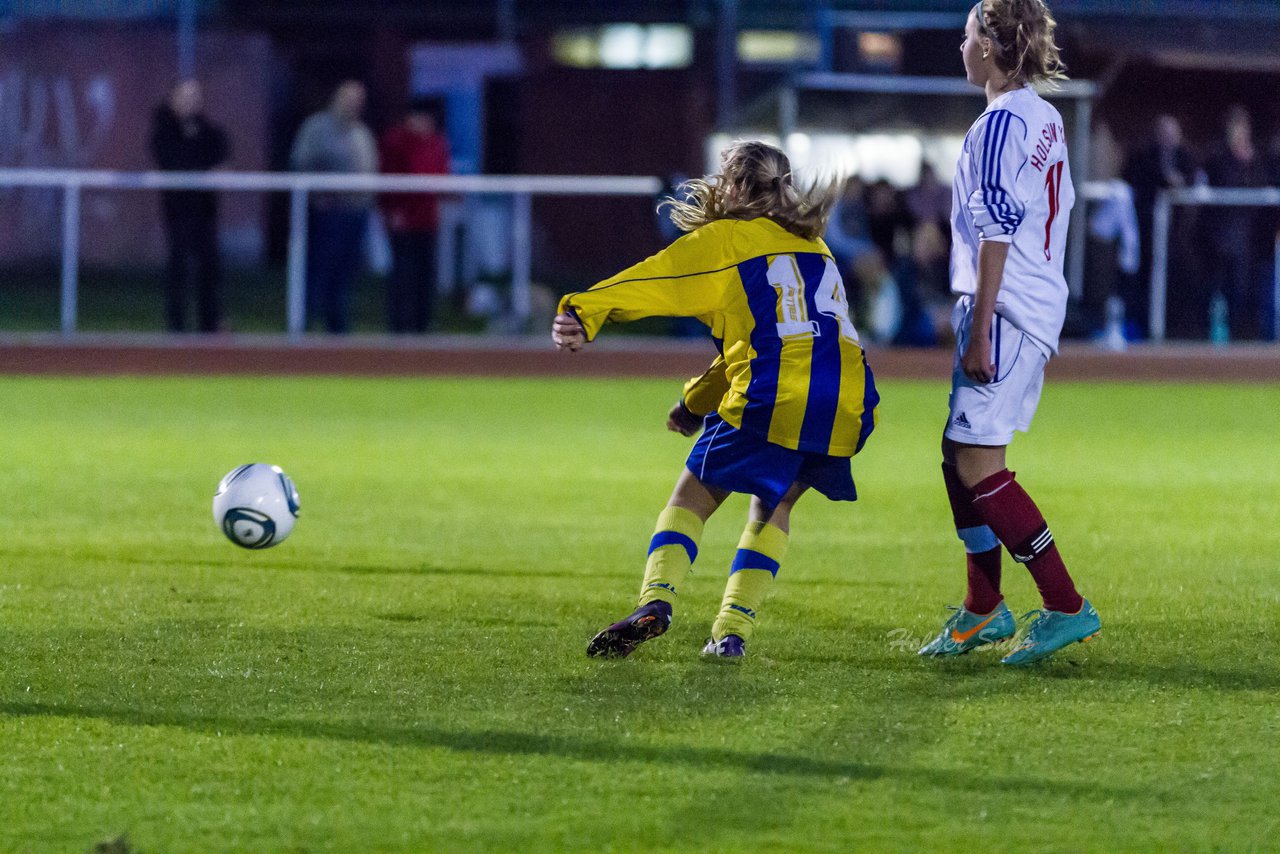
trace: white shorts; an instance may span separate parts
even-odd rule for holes
[[[1015,430],[1024,432],[1028,430],[1040,399],[1048,356],[1034,340],[997,313],[992,320],[992,356],[997,371],[991,383],[977,383],[966,376],[961,367],[961,355],[967,349],[972,320],[973,298],[961,297],[953,311],[952,322],[957,342],[949,404],[950,412],[944,436],[958,443],[987,446],[1008,446],[1012,441]]]

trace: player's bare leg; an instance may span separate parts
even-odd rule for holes
[[[944,437],[942,444],[944,462],[954,466],[966,488],[971,490],[978,483],[1006,468],[1006,446],[985,446],[960,444]]]
[[[704,484],[686,468],[679,477],[667,506],[660,515],[652,538],[638,607],[631,614],[600,632],[589,643],[587,654],[593,657],[626,657],[641,643],[664,634],[670,626],[674,602],[696,559],[703,525],[728,496],[729,492]]]
[[[712,636],[703,649],[703,655],[725,658],[742,658],[745,654],[745,643],[752,635],[758,612],[768,593],[788,546],[790,514],[795,504],[808,488],[802,484],[794,482],[777,506],[771,508],[757,497],[753,497],[746,526],[731,568],[719,614],[712,628]]]

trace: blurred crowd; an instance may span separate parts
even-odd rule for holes
[[[1274,337],[1273,289],[1277,236],[1280,232],[1280,211],[1274,207],[1175,206],[1169,241],[1167,330],[1172,337],[1256,340]],[[1242,105],[1228,107],[1218,137],[1201,151],[1186,145],[1179,122],[1167,114],[1156,119],[1149,141],[1135,149],[1128,158],[1121,178],[1132,188],[1141,241],[1141,262],[1135,278],[1124,277],[1121,286],[1125,302],[1138,312],[1132,315],[1136,336],[1144,335],[1152,254],[1153,213],[1158,192],[1164,189],[1200,186],[1227,188],[1280,187],[1280,134],[1264,147],[1257,139],[1250,114]]]
[[[1186,145],[1178,120],[1167,115],[1156,118],[1149,139],[1130,148],[1119,180],[1106,183],[1107,193],[1086,203],[1088,244],[1085,292],[1074,304],[1065,332],[1076,337],[1119,336],[1125,341],[1146,338],[1153,251],[1153,212],[1160,190],[1196,186],[1257,188],[1280,185],[1280,135],[1269,147],[1258,144],[1248,110],[1235,105],[1227,110],[1219,137],[1201,151]],[[916,185],[902,189],[885,180],[847,180],[825,237],[844,275],[858,324],[872,340],[903,346],[949,345],[951,299],[948,277],[952,189],[924,162]],[[310,195],[307,292],[309,326],[338,334],[351,330],[352,295],[371,233],[387,235],[391,258],[386,283],[387,329],[395,333],[422,333],[434,328],[439,200],[434,194],[314,193]],[[1220,341],[1270,338],[1274,327],[1272,287],[1280,208],[1199,206],[1175,208],[1169,242],[1167,328],[1169,336]],[[367,95],[361,83],[347,80],[336,88],[328,105],[305,120],[294,140],[289,164],[297,171],[354,174],[443,174],[449,171],[450,155],[435,104],[418,100],[378,139],[362,119]],[[171,331],[223,329],[217,238],[217,195],[202,191],[166,191],[161,202],[170,252],[166,276],[166,320]],[[159,169],[185,171],[215,170],[231,152],[226,133],[204,114],[199,82],[184,79],[155,113],[150,148]],[[195,295],[195,323],[187,323],[187,302]],[[663,238],[677,237],[662,220]]]
[[[923,163],[917,185],[902,191],[883,179],[868,183],[856,175],[848,180],[833,212],[825,239],[841,269],[859,329],[874,340],[904,346],[931,346],[948,343],[950,310],[954,301],[949,289],[951,187],[939,181],[932,167]]]
[[[1156,200],[1160,190],[1189,187],[1256,188],[1280,186],[1280,135],[1268,147],[1257,143],[1249,111],[1238,105],[1227,109],[1219,137],[1199,151],[1186,144],[1179,121],[1165,114],[1155,119],[1149,138],[1130,147],[1119,180],[1103,183],[1105,194],[1086,202],[1077,188],[1077,206],[1084,206],[1088,245],[1084,293],[1074,303],[1065,333],[1078,338],[1103,338],[1109,333],[1130,342],[1147,338]],[[926,163],[915,186],[900,190],[883,179],[869,183],[856,176],[848,181],[825,238],[842,269],[860,328],[877,341],[904,346],[930,346],[949,343],[951,298],[948,279],[951,193]],[[1174,206],[1168,245],[1166,332],[1171,337],[1219,341],[1271,339],[1274,335],[1274,276],[1280,210],[1265,206]]]

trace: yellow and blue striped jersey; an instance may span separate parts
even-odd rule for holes
[[[765,217],[751,220],[716,220],[680,238],[661,252],[584,291],[565,295],[558,310],[575,313],[591,341],[606,322],[626,322],[649,316],[695,317],[709,326],[722,354],[706,374],[687,383],[685,404],[698,415],[715,409],[732,426],[781,446],[811,453],[850,457],[858,451],[874,427],[879,396],[851,319],[843,282],[824,242],[800,238]]]

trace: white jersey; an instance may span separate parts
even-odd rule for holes
[[[976,294],[978,247],[983,240],[1011,243],[997,300],[996,312],[1040,344],[1048,356],[1056,353],[1069,295],[1062,268],[1069,216],[1075,198],[1068,164],[1065,134],[1061,114],[1029,86],[996,97],[967,133],[953,185],[952,225],[953,245],[950,262],[951,290],[958,295]]]

